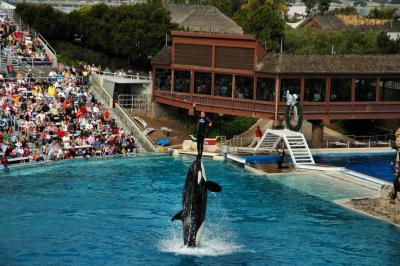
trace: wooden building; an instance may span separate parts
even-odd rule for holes
[[[328,124],[330,120],[345,119],[400,119],[400,55],[292,55],[268,53],[254,36],[182,32],[172,32],[172,46],[165,47],[152,59],[153,71],[153,101],[189,110],[194,102],[202,110],[215,113],[277,119],[285,110],[286,106],[285,91],[298,94],[303,106],[304,118],[308,120],[322,120]]]

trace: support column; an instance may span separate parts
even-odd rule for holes
[[[380,100],[380,78],[377,78],[376,83],[376,102],[379,102]]]
[[[171,95],[174,91],[175,85],[175,71],[173,68],[171,71]]]
[[[195,74],[193,70],[191,70],[190,73],[190,96],[192,97],[194,93],[194,84]]]
[[[313,148],[321,148],[323,144],[323,138],[324,134],[323,132],[324,124],[322,120],[315,120],[311,121],[308,121],[312,123],[312,134],[311,145],[309,145]]]
[[[232,80],[232,96],[231,94],[232,101],[235,97],[236,91],[236,75],[233,75]]]
[[[275,79],[275,98],[274,115],[274,128],[278,127],[279,126],[278,115],[279,100],[280,88],[280,79],[278,75],[277,75]]]
[[[214,96],[214,89],[215,77],[215,73],[213,72],[210,74],[212,75],[211,86],[211,96]]]

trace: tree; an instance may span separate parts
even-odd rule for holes
[[[131,64],[139,63],[143,65],[149,66],[149,61],[160,49],[164,44],[165,37],[175,26],[170,23],[170,14],[159,1],[151,1],[147,4],[125,5],[111,7],[103,4],[95,5],[76,10],[67,15],[56,10],[48,6],[18,5],[17,12],[23,20],[43,34],[48,39],[53,42],[62,40],[111,57],[120,58]],[[72,46],[64,45],[64,47],[71,48]]]
[[[314,14],[322,15],[326,14],[329,10],[330,5],[332,1],[333,0],[302,0],[306,7],[306,13],[307,15]]]
[[[16,11],[23,20],[34,29],[39,32],[49,40],[54,40],[58,39],[65,40],[69,39],[71,36],[71,29],[69,24],[67,15],[65,13],[52,8],[51,6],[46,5],[42,5],[34,6],[23,4],[18,4],[16,7]]]
[[[238,11],[239,11],[243,2],[243,0],[207,0],[206,4],[211,6],[215,6],[217,8],[226,15],[230,17],[231,17]]]
[[[345,31],[332,31],[308,29],[295,30],[290,29],[285,32],[285,39],[284,48],[286,53],[301,54],[330,54],[332,46],[333,45],[337,54],[372,54],[387,53],[378,44],[378,38],[379,32],[373,31],[343,30]]]
[[[318,13],[319,15],[323,15],[327,13],[329,10],[330,5],[331,1],[332,0],[319,0],[318,3]]]
[[[353,6],[348,6],[344,7],[336,8],[331,12],[335,15],[337,14],[352,15],[358,15],[358,13],[355,7]]]
[[[377,41],[379,47],[382,51],[382,52],[391,54],[394,53],[400,53],[400,39],[398,39],[395,41],[390,39],[385,32],[381,32],[378,36]]]
[[[315,8],[315,6],[317,2],[317,0],[303,0],[301,1],[305,4],[306,8],[306,14],[309,15],[313,13]]]
[[[375,19],[391,19],[395,18],[395,16],[397,9],[395,8],[385,7],[382,3],[379,9],[376,7],[370,10],[369,15],[368,13],[368,18]]]
[[[274,10],[268,5],[264,4],[255,8],[243,9],[236,14],[235,18],[242,27],[246,33],[256,35],[261,42],[266,43],[268,49],[276,51],[279,50],[280,45],[280,41],[283,35],[284,27],[284,22],[276,10]]]

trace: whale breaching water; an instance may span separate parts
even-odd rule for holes
[[[208,190],[215,192],[221,192],[221,186],[215,182],[209,181],[206,178],[205,170],[200,158],[197,158],[192,164],[187,174],[183,191],[182,208],[172,219],[171,221],[178,220],[182,221],[183,225],[183,233],[184,245],[188,247],[197,247],[199,244],[204,227],[204,223],[206,212]]]

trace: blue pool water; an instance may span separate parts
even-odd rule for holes
[[[392,182],[394,177],[394,172],[390,163],[396,160],[396,156],[395,152],[391,152],[389,153],[364,153],[328,154],[318,155],[313,157],[317,163],[332,164],[338,166],[346,167],[346,168],[372,176],[391,182]]]
[[[62,162],[35,168],[14,169],[8,174],[0,173],[0,265],[344,265],[400,265],[400,230],[391,224],[352,212],[317,196],[320,186],[313,187],[313,193],[309,194],[280,183],[275,178],[269,179],[255,175],[238,167],[213,161],[204,161],[208,178],[222,184],[223,190],[220,194],[210,193],[207,214],[205,232],[201,247],[193,249],[182,248],[181,227],[179,222],[170,222],[171,217],[180,209],[181,195],[184,178],[192,158],[150,157],[144,156],[135,158]],[[354,191],[343,191],[337,196],[335,190],[324,189],[329,198],[353,196]],[[307,186],[314,186],[312,181]]]
[[[390,163],[395,161],[395,152],[388,152],[384,153],[323,153],[314,156],[315,163],[320,163],[344,167],[365,174],[379,178],[387,181],[392,182],[394,177],[394,173]],[[279,157],[278,155],[259,155],[257,156],[243,156],[250,164],[275,164]],[[289,156],[286,156],[286,160],[290,160]]]

